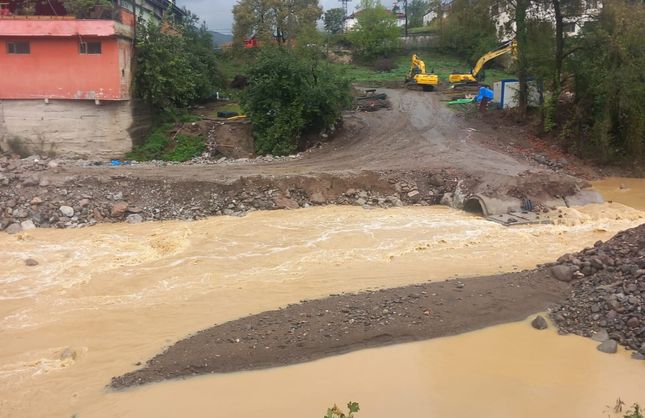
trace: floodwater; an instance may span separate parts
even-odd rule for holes
[[[631,178],[610,177],[599,181],[593,182],[593,187],[602,194],[606,201],[611,201],[620,203],[645,212],[645,179]]]
[[[623,415],[608,414],[618,398],[630,403],[645,402],[645,362],[636,363],[623,350],[613,356],[598,352],[592,340],[574,336],[561,337],[553,328],[543,331],[534,330],[526,321],[493,327],[457,336],[360,351],[303,364],[261,371],[199,377],[193,379],[156,384],[122,393],[110,393],[96,404],[80,410],[79,416],[106,417],[232,417],[241,418],[274,417],[286,418],[321,417],[334,402],[344,407],[348,401],[357,401],[362,406],[358,417],[381,418],[403,417],[500,418],[602,417]]]
[[[81,230],[34,230],[13,236],[0,236],[0,417],[158,417],[163,416],[280,417],[322,415],[327,404],[359,400],[365,417],[406,416],[462,417],[476,409],[479,417],[508,416],[519,407],[540,403],[566,409],[589,407],[592,412],[622,396],[626,401],[634,398],[633,388],[643,388],[644,369],[625,355],[599,357],[588,340],[537,332],[525,326],[508,325],[445,339],[353,353],[306,364],[264,371],[214,376],[115,393],[104,390],[111,377],[128,371],[180,338],[208,326],[298,301],[341,292],[402,285],[456,276],[467,277],[525,269],[610,237],[616,232],[645,222],[645,214],[616,203],[564,210],[560,225],[505,227],[445,207],[417,207],[365,210],[354,207],[329,207],[256,213],[241,218],[219,217],[201,221],[103,225]],[[30,256],[40,264],[29,268],[23,263]]]

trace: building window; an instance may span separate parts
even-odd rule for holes
[[[563,32],[566,33],[574,33],[576,30],[576,26],[575,22],[568,22],[563,23]]]
[[[101,42],[80,42],[79,48],[80,54],[101,54]]]
[[[16,42],[7,42],[7,50],[9,54],[30,54],[30,45],[28,41],[18,41]]]

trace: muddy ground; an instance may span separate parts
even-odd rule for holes
[[[461,280],[451,280],[355,294],[334,295],[321,300],[303,301],[280,310],[265,312],[214,326],[178,342],[149,361],[140,369],[113,379],[110,386],[117,389],[169,379],[205,374],[267,368],[302,362],[359,349],[458,334],[497,324],[521,320],[564,300],[569,290],[568,284],[554,280],[546,271],[532,271]]]
[[[569,175],[563,164],[546,157],[539,161],[490,144],[508,142],[512,133],[500,133],[480,121],[468,119],[446,107],[439,94],[402,90],[387,90],[393,109],[374,112],[348,112],[344,118],[344,128],[333,140],[292,158],[262,158],[181,164],[149,163],[124,166],[112,166],[32,158],[25,160],[0,160],[0,228],[14,233],[34,227],[78,227],[103,222],[190,219],[219,215],[242,215],[248,211],[303,207],[324,204],[347,204],[384,207],[417,204],[451,203],[456,192],[461,196],[476,193],[497,197],[530,198],[537,207],[541,201],[572,194],[588,185],[585,180]]]

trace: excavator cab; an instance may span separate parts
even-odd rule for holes
[[[416,85],[421,86],[424,91],[432,91],[439,82],[437,74],[427,73],[425,63],[415,54],[413,54],[411,60],[411,66],[405,81],[406,84]]]

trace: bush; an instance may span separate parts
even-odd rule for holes
[[[334,68],[325,61],[313,55],[300,56],[285,47],[267,47],[261,51],[256,62],[249,69],[249,85],[241,95],[241,105],[253,124],[256,152],[260,154],[287,155],[297,150],[299,137],[304,131],[314,129],[323,129],[334,123],[340,116],[341,112],[350,102],[348,81],[338,76]]]

